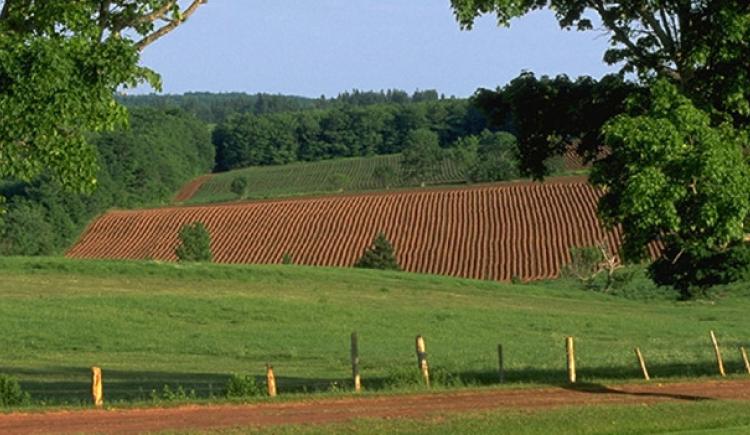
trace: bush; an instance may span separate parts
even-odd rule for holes
[[[246,177],[239,176],[233,179],[230,186],[230,190],[234,193],[240,197],[244,197],[245,196],[248,184],[248,181]]]
[[[600,265],[604,258],[599,248],[592,246],[587,247],[574,247],[570,248],[570,253],[571,261],[563,266],[561,274],[565,277],[575,278],[585,283],[590,282],[601,270]]]
[[[180,243],[174,251],[180,261],[185,262],[191,261],[198,262],[208,262],[212,261],[212,255],[210,245],[210,234],[204,225],[198,221],[191,224],[186,224],[181,227],[179,231],[179,237]]]
[[[254,377],[248,375],[244,376],[233,374],[228,381],[225,393],[227,398],[240,398],[257,397],[263,395],[263,392],[261,388],[257,383]]]
[[[694,248],[680,251],[675,247],[666,247],[664,254],[649,267],[649,273],[654,282],[660,285],[668,285],[679,291],[682,299],[688,299],[698,296],[705,296],[710,288],[717,285],[726,284],[745,279],[750,275],[750,247],[746,244],[741,242],[731,246],[722,252],[717,252],[706,249]]]
[[[290,265],[293,264],[293,257],[291,253],[290,253],[287,252],[282,255],[282,264],[286,265]]]
[[[386,270],[400,270],[400,267],[395,257],[394,249],[383,233],[379,233],[374,240],[372,246],[366,249],[361,258],[355,263],[355,267]]]
[[[29,402],[30,398],[28,393],[22,391],[21,386],[15,378],[4,375],[0,375],[0,407],[7,407],[23,405]]]

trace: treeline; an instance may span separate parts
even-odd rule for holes
[[[58,253],[72,244],[89,221],[96,215],[112,207],[128,208],[167,202],[177,189],[188,180],[211,169],[214,159],[214,150],[207,125],[193,116],[180,110],[131,109],[130,128],[92,137],[91,141],[97,148],[100,156],[96,190],[90,195],[76,194],[65,191],[48,177],[42,176],[30,183],[23,183],[8,181],[0,183],[0,193],[9,199],[0,230],[0,255],[48,255]]]
[[[598,80],[585,76],[572,80],[566,75],[536,77],[533,73],[525,72],[505,86],[495,90],[479,89],[471,99],[471,104],[478,109],[487,117],[489,126],[494,129],[511,132],[518,139],[519,169],[521,174],[539,179],[549,174],[549,167],[546,163],[552,158],[563,155],[567,151],[575,150],[584,160],[592,161],[606,152],[600,131],[606,121],[625,111],[628,97],[642,94],[643,88],[616,75],[607,75]]]
[[[276,165],[299,161],[311,161],[341,157],[349,157],[398,153],[405,148],[410,132],[426,129],[437,135],[440,146],[447,147],[461,137],[478,134],[487,128],[485,117],[466,100],[450,99],[439,99],[435,92],[430,98],[425,95],[419,97],[413,96],[410,104],[385,103],[371,105],[348,103],[332,108],[262,115],[245,114],[235,115],[217,126],[213,133],[213,141],[216,147],[216,169],[222,171],[256,165]],[[423,101],[413,102],[415,98],[427,98]],[[355,99],[360,97],[348,96],[341,99]]]
[[[394,89],[377,91],[364,91],[356,90],[344,92],[333,98],[322,96],[318,98],[260,93],[255,94],[237,93],[217,93],[195,92],[178,95],[124,95],[116,97],[127,108],[178,108],[194,115],[205,122],[215,124],[225,121],[234,114],[251,114],[258,115],[314,109],[322,109],[346,106],[365,106],[379,104],[400,104],[417,103],[445,99],[445,95],[439,95],[436,90],[418,90],[410,95],[406,91]]]

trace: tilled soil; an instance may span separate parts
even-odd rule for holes
[[[78,258],[139,259],[174,261],[179,230],[183,225],[198,221],[205,225],[212,237],[211,245],[214,262],[222,263],[279,264],[286,254],[292,254],[295,264],[320,266],[349,267],[359,258],[377,233],[384,232],[394,247],[399,264],[405,271],[470,278],[509,281],[515,277],[524,281],[557,277],[561,267],[570,261],[570,247],[593,246],[605,241],[613,253],[619,250],[621,231],[603,231],[595,210],[601,193],[581,177],[564,177],[542,183],[516,182],[466,188],[435,189],[244,202],[240,203],[108,212],[93,222],[66,256]],[[650,253],[656,256],[657,246],[650,246]]]
[[[196,430],[291,424],[316,424],[339,423],[361,418],[425,418],[454,413],[485,411],[504,408],[539,409],[576,405],[627,404],[712,400],[750,400],[750,380],[616,386],[612,387],[595,386],[572,389],[560,388],[467,391],[460,392],[395,396],[364,397],[247,405],[190,406],[165,409],[94,410],[39,413],[20,413],[0,415],[0,434],[40,433],[132,433],[169,430]]]

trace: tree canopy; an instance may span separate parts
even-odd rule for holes
[[[660,283],[673,285],[686,296],[692,295],[692,286],[708,286],[737,279],[750,269],[750,255],[744,242],[750,206],[750,173],[746,157],[750,142],[750,3],[746,0],[451,0],[457,19],[464,28],[470,28],[479,14],[496,13],[500,25],[508,25],[512,19],[539,9],[553,10],[562,29],[593,30],[593,14],[609,34],[611,46],[604,55],[605,62],[622,65],[622,73],[636,73],[644,92],[633,92],[618,105],[585,105],[595,111],[582,111],[598,121],[589,125],[607,148],[604,157],[595,162],[591,180],[605,189],[598,211],[608,225],[622,225],[624,233],[623,255],[630,259],[644,258],[646,244],[657,241],[663,246],[662,255],[651,267],[652,277]],[[518,133],[524,171],[540,176],[541,158],[561,145],[555,145],[566,129],[541,118],[541,128],[533,126],[540,117],[527,110]],[[542,107],[566,102],[566,95],[539,91],[536,82],[526,80],[518,89],[543,98]],[[504,113],[504,100],[493,94],[478,93],[478,105]],[[524,105],[538,103],[530,97]],[[596,101],[594,93],[586,99]]]
[[[623,72],[634,72],[642,79],[661,77],[669,78],[699,105],[730,114],[738,122],[748,123],[750,116],[750,2],[743,0],[658,0],[451,0],[456,17],[463,28],[470,28],[478,16],[488,13],[496,14],[499,24],[508,26],[513,18],[519,17],[535,10],[548,9],[554,12],[560,26],[565,29],[594,30],[595,23],[590,18],[597,15],[601,27],[609,33],[611,47],[604,54],[604,60],[611,64],[621,63]]]
[[[115,93],[120,86],[134,86],[145,81],[158,88],[160,83],[156,74],[138,65],[140,51],[184,22],[203,4],[206,0],[85,0],[79,1],[57,0],[1,0],[0,6],[0,179],[8,178],[29,181],[44,171],[67,189],[90,192],[96,184],[97,160],[95,148],[85,140],[88,133],[109,130],[127,121],[127,112],[115,101]]]

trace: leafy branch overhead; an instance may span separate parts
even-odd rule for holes
[[[126,112],[115,100],[114,96],[119,87],[132,87],[145,82],[158,89],[161,84],[156,73],[138,65],[141,50],[185,22],[207,0],[85,0],[72,2],[67,0],[0,0],[0,130],[0,178],[13,178],[27,182],[45,171],[70,190],[91,191],[96,183],[97,159],[96,152],[86,139],[87,133],[108,130],[127,122]]]
[[[709,105],[747,121],[750,117],[750,50],[750,2],[742,0],[703,1],[677,0],[451,0],[456,17],[463,28],[470,29],[479,15],[490,13],[497,15],[499,24],[509,27],[511,20],[536,10],[547,9],[553,11],[561,28],[570,29],[607,31],[612,46],[604,55],[604,60],[611,64],[622,64],[623,72],[635,72],[642,79],[658,76],[668,78],[676,83],[701,105]],[[597,16],[597,22],[591,20],[591,16]]]

